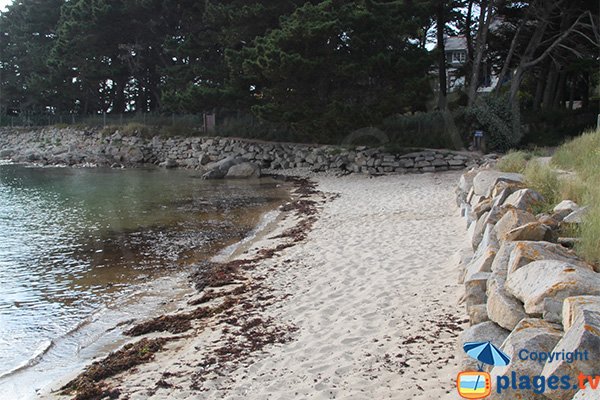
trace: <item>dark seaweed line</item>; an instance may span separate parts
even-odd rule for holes
[[[220,300],[220,304],[212,307],[200,306],[188,312],[160,316],[136,325],[124,333],[130,336],[139,336],[155,332],[168,332],[175,335],[181,334],[195,328],[193,323],[219,317],[218,323],[223,325],[223,333],[228,335],[223,346],[206,355],[199,363],[199,370],[192,378],[192,389],[200,391],[206,390],[202,385],[207,379],[207,375],[217,372],[211,366],[223,365],[229,361],[234,366],[272,343],[284,343],[291,340],[296,327],[279,324],[271,318],[262,318],[252,311],[261,311],[278,301],[270,292],[270,288],[258,283],[252,284],[248,272],[255,269],[262,261],[275,257],[283,250],[304,241],[317,219],[319,204],[332,199],[317,190],[314,183],[304,178],[274,177],[292,182],[296,199],[281,207],[281,211],[294,214],[300,218],[296,225],[270,239],[288,239],[273,248],[260,249],[254,258],[235,260],[225,263],[203,262],[190,278],[198,291],[203,291],[202,297],[188,304],[194,306]],[[162,351],[167,343],[187,336],[168,336],[150,339],[145,338],[127,345],[90,365],[81,374],[61,388],[62,394],[73,395],[74,400],[99,400],[105,398],[118,399],[122,391],[107,384],[103,380],[153,360],[156,353]],[[170,374],[166,372],[149,394],[158,389],[173,387],[165,380]],[[197,327],[194,334],[199,334],[203,327]],[[236,286],[230,290],[214,290]],[[312,200],[319,195],[319,201]],[[222,369],[218,374],[223,375]]]

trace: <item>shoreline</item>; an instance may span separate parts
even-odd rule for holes
[[[137,318],[139,323],[144,319],[167,313],[176,312],[179,307],[178,300],[185,303],[187,294],[196,294],[189,281],[192,269],[188,262],[197,262],[216,255],[222,250],[244,238],[257,233],[255,229],[260,225],[265,212],[273,210],[289,198],[285,183],[268,179],[260,183],[249,183],[251,187],[255,185],[273,187],[273,192],[265,192],[264,204],[259,200],[252,200],[247,207],[234,209],[239,223],[236,229],[220,228],[221,235],[213,235],[214,239],[202,241],[203,245],[199,247],[191,246],[181,253],[176,269],[169,271],[157,266],[157,273],[149,272],[152,278],[142,282],[126,294],[119,293],[116,297],[91,313],[86,314],[84,320],[66,333],[52,337],[52,343],[44,350],[44,356],[28,362],[26,367],[10,373],[2,383],[3,390],[0,399],[25,398],[36,398],[37,389],[44,389],[48,384],[52,386],[56,378],[79,373],[82,368],[93,360],[103,356],[127,344],[132,339],[120,334]],[[205,237],[203,228],[191,234],[200,238]],[[121,170],[114,173],[121,174]],[[191,174],[185,171],[186,176]]]
[[[282,217],[282,213],[273,208],[273,210],[262,213],[256,227],[243,239],[223,247],[209,258],[209,262],[225,262],[226,259],[232,259],[246,248],[270,233],[275,230]],[[124,347],[137,341],[136,337],[127,336],[122,333],[121,336],[120,344],[113,346],[110,352],[103,351],[92,358],[84,365],[68,374],[63,376],[58,380],[44,386],[39,392],[36,398],[45,399],[67,399],[73,396],[61,395],[62,388],[71,381],[75,379],[91,364],[97,361],[104,359],[113,353],[118,351]],[[195,289],[190,283],[192,272],[188,271],[182,271],[180,272],[184,277],[180,284],[187,289],[175,297],[165,297],[165,303],[169,305],[169,309],[164,313],[159,314],[155,317],[150,319],[160,318],[165,315],[170,315],[179,313],[189,307],[188,303],[199,296],[202,292]],[[277,213],[274,219],[269,218],[268,214]],[[227,253],[230,248],[234,248],[232,252],[228,254]]]
[[[287,396],[291,398],[361,396],[368,392],[376,393],[376,398],[452,398],[454,379],[459,367],[455,358],[455,341],[465,322],[459,302],[460,291],[451,257],[461,246],[465,231],[453,201],[453,190],[461,173],[385,176],[371,179],[366,176],[333,177],[304,171],[303,175],[316,182],[317,190],[305,181],[303,189],[296,188],[292,202],[283,207],[284,215],[270,225],[273,231],[266,232],[233,254],[218,273],[229,273],[227,284],[199,292],[177,318],[160,320],[162,328],[184,316],[186,326],[174,325],[176,333],[149,331],[141,337],[151,340],[165,339],[150,358],[133,369],[102,380],[100,386],[105,392],[132,398],[196,398],[200,393],[207,398],[265,398]],[[212,311],[197,319],[199,307]],[[50,398],[67,398],[53,394]]]

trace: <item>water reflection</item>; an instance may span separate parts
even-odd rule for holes
[[[33,357],[50,342],[72,331],[96,311],[139,290],[140,285],[169,274],[197,261],[213,249],[241,238],[257,221],[257,213],[272,207],[286,196],[274,181],[234,182],[212,182],[199,180],[194,174],[185,171],[137,170],[30,168],[0,164],[0,303],[0,377]]]

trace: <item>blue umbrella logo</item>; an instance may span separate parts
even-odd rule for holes
[[[490,342],[469,342],[464,344],[463,347],[464,351],[471,357],[482,363],[478,366],[481,372],[484,364],[495,366],[507,366],[510,362],[510,358]]]
[[[481,374],[484,374],[489,378],[489,374],[482,372],[483,368],[483,364],[486,364],[494,366],[507,366],[510,362],[510,358],[490,342],[469,342],[464,344],[463,347],[464,351],[471,357],[480,363],[478,366],[480,372],[477,376],[473,389],[475,390],[479,388],[479,382],[482,376]],[[460,387],[459,389],[459,395],[460,393]],[[473,396],[468,398],[474,398]]]

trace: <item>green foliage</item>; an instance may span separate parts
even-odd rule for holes
[[[576,136],[596,125],[597,111],[590,112],[585,110],[570,111],[566,109],[559,109],[545,112],[535,111],[525,111],[523,114],[523,122],[527,128],[524,134],[521,142],[524,144],[532,144],[548,146],[559,146],[568,138]]]
[[[597,190],[587,199],[592,202],[591,203],[580,229],[580,234],[581,240],[576,249],[582,255],[589,261],[600,265],[600,196]]]
[[[574,140],[567,142],[557,149],[552,159],[553,164],[563,169],[575,171],[584,181],[596,177],[600,174],[598,167],[600,160],[600,132],[596,131],[588,131]]]
[[[577,248],[578,252],[590,262],[600,263],[600,187],[598,183],[600,179],[600,143],[600,131],[588,131],[579,137],[564,144],[555,152],[552,160],[553,164],[561,168],[575,172],[578,177],[570,181],[569,188],[579,199],[581,203],[586,204],[589,208],[580,229],[581,241]]]
[[[280,27],[255,40],[254,46],[245,48],[241,53],[243,74],[254,83],[251,93],[256,103],[252,110],[262,119],[286,124],[309,140],[320,141],[331,141],[331,137],[342,137],[355,129],[376,124],[384,118],[412,107],[423,107],[430,91],[428,83],[427,70],[431,60],[426,51],[411,43],[408,38],[416,33],[417,26],[409,16],[410,8],[404,2],[378,3],[367,1],[341,2],[327,0],[315,5],[308,3],[298,9],[290,16],[282,19]]]
[[[560,176],[560,194],[562,199],[568,199],[573,201],[580,205],[585,203],[588,190],[586,183],[576,176],[577,175],[572,176],[569,175],[565,176]]]
[[[7,109],[34,111],[40,113],[46,111],[46,106],[60,102],[60,94],[57,90],[50,70],[46,64],[49,53],[56,40],[55,29],[59,19],[61,6],[64,0],[22,0],[9,5],[8,10],[0,14],[0,56],[1,82],[0,111],[5,113]]]
[[[560,196],[559,178],[557,172],[548,165],[536,160],[530,160],[527,164],[523,172],[526,185],[540,193],[544,198],[544,202],[536,205],[534,208],[534,213],[543,212],[549,212],[556,204],[562,200]]]
[[[99,115],[115,116],[153,112],[157,114],[197,114],[215,111],[222,122],[223,115],[252,113],[261,120],[247,127],[242,120],[217,128],[225,134],[280,140],[338,143],[350,132],[371,127],[380,129],[398,146],[439,147],[459,147],[458,132],[466,139],[473,127],[485,130],[489,150],[504,151],[518,143],[521,131],[513,132],[512,110],[505,96],[485,95],[465,113],[458,113],[450,125],[445,114],[421,114],[432,102],[432,69],[442,52],[425,50],[437,22],[441,33],[459,32],[475,34],[478,18],[466,19],[465,10],[470,3],[477,14],[479,1],[453,0],[374,1],[304,0],[269,1],[265,0],[130,0],[16,0],[0,18],[1,113],[12,112],[0,124],[30,126],[64,122],[58,115],[75,124],[75,115],[90,117],[86,122],[97,125]],[[557,46],[550,57],[527,72],[519,89],[525,143],[554,143],[594,123],[590,94],[599,77],[595,46],[584,39],[593,24],[584,24],[569,38],[568,46]],[[507,23],[493,29],[486,44],[488,65],[499,71],[505,62],[516,27],[523,26],[509,70],[514,70],[540,21],[540,3],[528,1],[496,4],[495,14]],[[598,7],[579,0],[554,4],[542,44],[558,36],[564,21],[573,21],[584,9],[596,14]],[[582,101],[584,111],[566,111],[566,97]],[[449,93],[450,109],[468,101],[452,99],[461,93]],[[561,63],[560,75],[550,73],[556,59]],[[472,66],[469,62],[457,72],[468,76]],[[574,49],[579,58],[565,52],[567,47]],[[190,132],[185,125],[170,131]]]
[[[493,96],[489,95],[481,98],[471,107],[465,110],[467,116],[473,119],[475,127],[484,131],[487,150],[505,152],[514,147],[519,143],[520,137],[520,132],[515,133],[513,129],[513,112],[510,101],[507,96]]]
[[[447,126],[443,113],[438,111],[412,114],[396,115],[386,118],[379,126],[383,132],[387,135],[390,145],[397,145],[397,147],[434,148],[454,148],[450,135],[447,130],[452,128]]]
[[[500,170],[506,172],[510,172],[523,173],[525,170],[529,160],[533,157],[529,152],[511,150],[499,160],[496,167]]]

